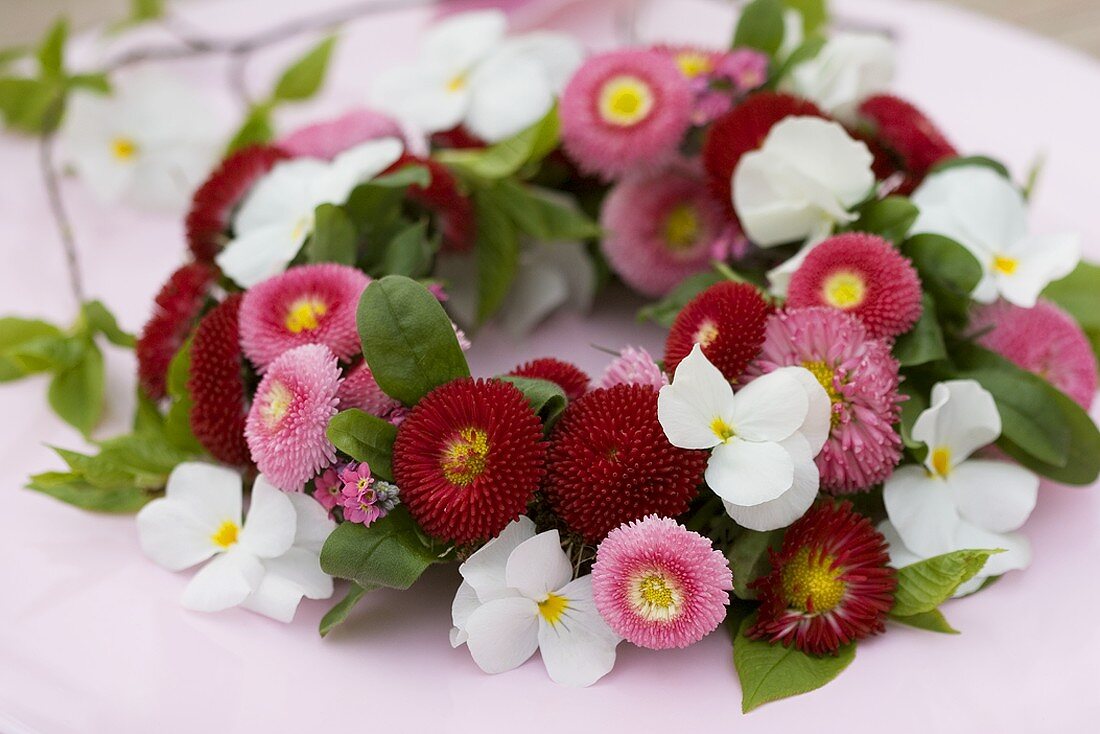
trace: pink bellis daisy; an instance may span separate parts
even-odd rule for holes
[[[401,406],[400,402],[387,395],[376,382],[368,365],[364,361],[349,370],[340,386],[338,394],[340,410],[357,408],[377,417],[389,418],[392,413]]]
[[[979,343],[1024,369],[1041,376],[1088,411],[1097,391],[1097,361],[1087,337],[1072,317],[1051,302],[1040,299],[1034,308],[1024,308],[1002,301],[979,307],[972,313],[970,325],[972,333],[978,334]]]
[[[312,124],[294,131],[278,143],[279,147],[295,157],[307,157],[331,160],[338,154],[361,143],[386,137],[403,138],[398,124],[386,115],[363,108],[357,108],[349,111],[334,119]]]
[[[658,297],[665,295],[686,277],[708,267],[717,242],[722,239],[727,229],[723,207],[713,198],[702,176],[684,162],[666,167],[641,171],[623,178],[612,190],[602,207],[601,224],[607,233],[602,242],[602,249],[612,268],[628,285],[647,296]]]
[[[620,351],[618,356],[607,367],[601,379],[599,387],[608,388],[621,384],[635,384],[648,385],[658,389],[668,384],[668,379],[649,353],[644,348],[628,346]]]
[[[823,490],[836,494],[866,491],[889,476],[901,456],[902,444],[896,426],[900,419],[899,364],[892,356],[887,341],[869,338],[865,325],[853,315],[826,306],[786,310],[769,316],[764,345],[759,357],[748,369],[748,375],[758,376],[786,366],[802,366],[814,375],[829,395],[832,413],[830,435],[816,459]]]
[[[655,50],[628,49],[592,56],[575,74],[563,93],[560,105],[563,141],[567,152],[581,168],[588,172],[612,178],[643,164],[650,165],[662,162],[672,156],[691,123],[693,93],[689,82],[666,54]]]
[[[260,471],[276,486],[285,491],[299,491],[310,478],[335,460],[335,448],[326,435],[327,424],[337,411],[338,400],[337,395],[341,379],[337,358],[328,347],[316,343],[290,349],[270,364],[256,392],[245,426],[245,436],[253,459]]]
[[[386,515],[398,504],[397,489],[394,485],[373,477],[367,463],[353,464],[344,468],[339,475],[342,485],[340,502],[346,521],[368,526]]]
[[[255,366],[262,371],[274,360],[289,349],[306,344],[323,344],[344,361],[360,351],[360,342],[356,325],[356,310],[361,295],[371,279],[356,268],[332,263],[299,266],[261,282],[246,292],[241,306],[240,323],[242,349]]]
[[[713,549],[708,539],[681,526],[671,519],[650,515],[640,520],[631,522],[611,531],[600,545],[592,572],[593,596],[598,610],[613,631],[638,646],[654,649],[683,648],[695,643],[718,627],[725,616],[728,593],[732,588],[732,575],[723,553]]]

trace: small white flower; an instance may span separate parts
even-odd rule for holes
[[[847,123],[853,119],[858,105],[868,97],[887,89],[894,75],[895,63],[895,47],[889,39],[879,34],[850,32],[834,34],[824,45],[816,56],[794,67],[782,86],[784,90],[811,100],[824,110]]]
[[[770,247],[791,242],[825,238],[835,225],[849,223],[857,217],[850,210],[870,194],[875,181],[871,166],[873,158],[866,145],[851,138],[839,124],[813,117],[794,117],[783,119],[770,130],[761,148],[742,157],[732,176],[732,199],[739,219],[750,240],[761,247]]]
[[[728,514],[740,525],[755,530],[770,530],[786,526],[807,512],[818,492],[819,473],[814,461],[830,431],[830,397],[809,371],[800,367],[781,368],[750,382],[735,394],[729,382],[695,344],[690,354],[678,365],[672,383],[660,389],[658,401],[658,418],[670,443],[685,449],[713,449],[705,475],[708,486],[722,499]]]
[[[1008,569],[1025,567],[1031,558],[1026,539],[1013,533],[1025,523],[1035,506],[1039,482],[1036,475],[1018,465],[1004,461],[969,458],[977,450],[993,442],[1001,433],[1001,420],[992,396],[974,380],[953,380],[935,384],[930,407],[923,411],[912,426],[912,438],[927,445],[928,453],[923,466],[902,466],[884,484],[884,500],[889,520],[905,549],[920,559],[968,548],[1006,548],[1009,552],[990,558],[985,575],[994,575]]]
[[[314,228],[314,211],[320,204],[343,204],[355,187],[386,170],[402,155],[403,144],[395,138],[383,138],[367,142],[343,152],[330,162],[306,157],[279,163],[251,189],[233,220],[234,237],[215,258],[221,270],[239,285],[248,288],[283,271],[299,251]]]
[[[1080,260],[1079,238],[1073,234],[1035,235],[1028,233],[1026,202],[1017,188],[1002,176],[986,166],[957,166],[927,178],[914,193],[911,201],[921,210],[910,234],[935,233],[954,239],[972,253],[983,269],[983,276],[972,294],[974,299],[983,303],[992,303],[999,296],[1016,305],[1026,308],[1034,307],[1041,292],[1048,284],[1069,274]]]
[[[99,198],[106,202],[125,202],[148,208],[180,210],[216,160],[225,134],[199,92],[166,75],[145,71],[115,80],[114,92],[110,96],[81,91],[74,93],[70,99],[61,134],[65,154],[80,177]]]
[[[291,620],[301,598],[329,598],[333,592],[332,579],[319,568],[320,547],[335,525],[313,498],[284,494],[261,476],[254,483],[247,523],[242,522],[242,491],[240,475],[227,468],[188,461],[176,467],[169,477],[165,497],[148,503],[137,515],[139,541],[145,554],[158,565],[176,572],[213,558],[188,583],[181,602],[190,610],[214,612],[240,605],[284,622]]]
[[[377,77],[371,96],[373,106],[390,114],[421,133],[439,132],[464,124],[478,137],[492,143],[512,136],[541,119],[551,108],[557,95],[582,61],[583,51],[577,42],[562,34],[541,32],[505,39],[506,19],[502,11],[486,10],[457,15],[438,24],[425,35],[418,58],[414,64],[388,70]]]
[[[452,606],[454,628],[451,633],[452,646],[467,645],[476,664],[486,673],[498,673],[517,668],[539,649],[549,675],[559,685],[590,686],[613,668],[619,637],[612,632],[596,609],[592,598],[591,575],[572,580],[572,566],[562,549],[556,529],[535,535],[534,523],[522,516],[469,558],[459,569],[463,579]]]

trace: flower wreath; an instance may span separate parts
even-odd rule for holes
[[[374,86],[374,107],[231,152],[194,194],[186,223],[190,260],[166,282],[136,346],[142,396],[134,433],[101,443],[98,455],[62,452],[70,472],[38,475],[30,487],[86,508],[134,511],[144,553],[171,571],[206,563],[185,587],[184,606],[208,612],[238,605],[289,622],[302,598],[331,598],[334,578],[350,580],[349,591],[321,622],[322,635],[343,621],[363,594],[380,587],[407,589],[431,564],[459,562],[451,639],[490,674],[515,668],[539,650],[551,679],[589,686],[611,670],[620,641],[655,649],[690,646],[728,620],[746,708],[825,684],[852,660],[856,644],[892,622],[952,633],[939,606],[1029,564],[1029,541],[1018,532],[1035,505],[1041,477],[1086,486],[1100,472],[1100,435],[1086,412],[1098,385],[1095,346],[1076,319],[1095,325],[1097,267],[1081,262],[1076,238],[1029,233],[1025,192],[991,159],[962,157],[923,113],[885,91],[893,66],[890,42],[869,34],[824,34],[820,19],[759,0],[745,10],[728,53],[684,47],[633,47],[585,57],[576,41],[550,32],[506,38],[504,15],[489,11],[449,17],[427,33],[419,62],[383,73]],[[546,356],[489,379],[470,376],[465,333],[498,313],[519,331],[561,306],[583,307],[606,270],[654,301],[642,314],[669,328],[663,356],[625,345],[597,381],[566,360]],[[242,475],[252,484],[247,521],[242,521]]]

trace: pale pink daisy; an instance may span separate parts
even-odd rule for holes
[[[386,418],[396,409],[400,407],[400,402],[390,397],[378,386],[368,365],[363,361],[348,371],[340,387],[338,394],[340,410],[357,408],[377,417]]]
[[[309,343],[287,351],[270,364],[256,392],[245,426],[245,436],[253,460],[259,470],[276,486],[285,491],[298,491],[319,471],[335,461],[335,448],[325,434],[329,421],[337,413],[338,393],[341,377],[337,358],[327,346]]]
[[[566,151],[583,170],[610,178],[642,165],[657,165],[671,158],[691,124],[693,92],[690,84],[667,55],[657,50],[626,49],[593,56],[576,72],[563,93],[560,103],[562,138]]]
[[[902,443],[896,427],[900,419],[900,403],[905,399],[899,392],[899,365],[885,340],[870,338],[863,323],[851,314],[828,307],[807,307],[787,310],[771,315],[766,324],[765,341],[759,357],[749,366],[746,375],[755,377],[785,366],[802,366],[814,375],[830,397],[832,414],[830,435],[815,461],[820,471],[822,489],[835,494],[865,491],[888,477],[901,457]]]
[[[633,521],[611,531],[599,546],[592,572],[593,597],[598,610],[613,631],[638,646],[654,649],[683,648],[695,643],[717,628],[725,617],[728,593],[733,587],[731,572],[724,554],[712,548],[708,539],[681,526],[671,519],[650,515],[641,520]]]
[[[360,351],[360,341],[356,325],[356,311],[360,297],[370,281],[369,277],[356,268],[332,263],[297,266],[260,283],[246,292],[240,308],[241,347],[249,359],[261,372],[274,360],[289,349],[306,344],[324,344],[341,359],[346,361]]]
[[[365,142],[386,137],[402,138],[400,126],[386,115],[363,108],[349,110],[338,118],[309,125],[292,132],[279,142],[278,146],[295,157],[310,157],[330,160],[343,151]]]
[[[618,356],[609,364],[603,375],[599,387],[608,388],[621,384],[631,384],[648,385],[658,389],[669,384],[668,378],[645,349],[640,347],[627,346],[621,350]]]

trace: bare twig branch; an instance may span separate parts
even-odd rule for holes
[[[86,301],[78,254],[72,228],[60,189],[57,170],[53,157],[55,136],[52,131],[44,134],[39,143],[39,163],[46,188],[49,204],[58,232],[64,252],[71,290],[78,307]]]

